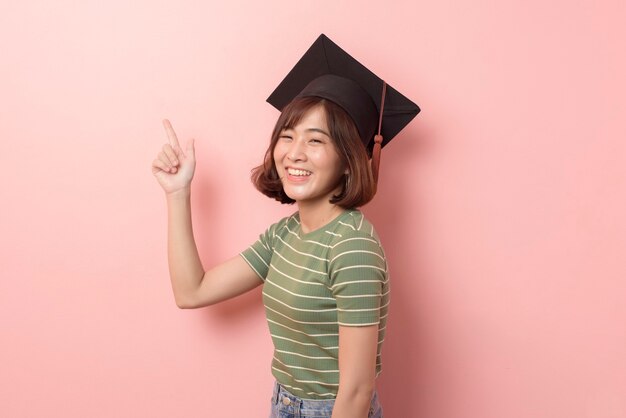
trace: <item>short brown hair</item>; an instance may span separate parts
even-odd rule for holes
[[[332,196],[329,202],[346,209],[363,206],[373,198],[376,192],[376,186],[370,168],[368,152],[363,144],[355,124],[348,114],[339,106],[333,102],[319,97],[302,97],[295,99],[284,108],[274,128],[269,146],[266,152],[263,163],[252,170],[251,178],[254,185],[260,192],[285,204],[293,204],[295,201],[286,195],[276,169],[273,153],[280,134],[285,129],[294,128],[309,110],[319,105],[324,109],[330,135],[334,146],[342,162],[347,168],[347,173],[342,178],[342,188],[339,194]]]

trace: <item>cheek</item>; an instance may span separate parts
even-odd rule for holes
[[[285,153],[283,149],[277,144],[274,149],[273,153],[273,157],[276,162],[281,161]]]
[[[311,159],[316,161],[316,164],[320,167],[327,169],[329,173],[333,172],[340,169],[341,164],[341,160],[337,154],[325,151],[320,151],[311,155]]]

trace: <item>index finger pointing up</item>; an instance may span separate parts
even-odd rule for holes
[[[170,145],[174,148],[180,148],[177,136],[169,120],[167,119],[163,119],[163,124],[167,134]]]

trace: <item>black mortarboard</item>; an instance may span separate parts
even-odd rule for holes
[[[371,149],[378,128],[382,137],[382,147],[392,140],[421,110],[417,105],[390,86],[343,50],[322,33],[266,101],[281,110],[296,97],[313,96],[325,98],[341,106],[353,119],[360,133],[365,146]],[[383,105],[382,124],[379,120],[380,117],[381,101]]]

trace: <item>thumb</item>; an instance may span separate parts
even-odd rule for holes
[[[187,142],[186,149],[187,153],[191,158],[195,158],[195,152],[194,141],[196,141],[192,138]]]

